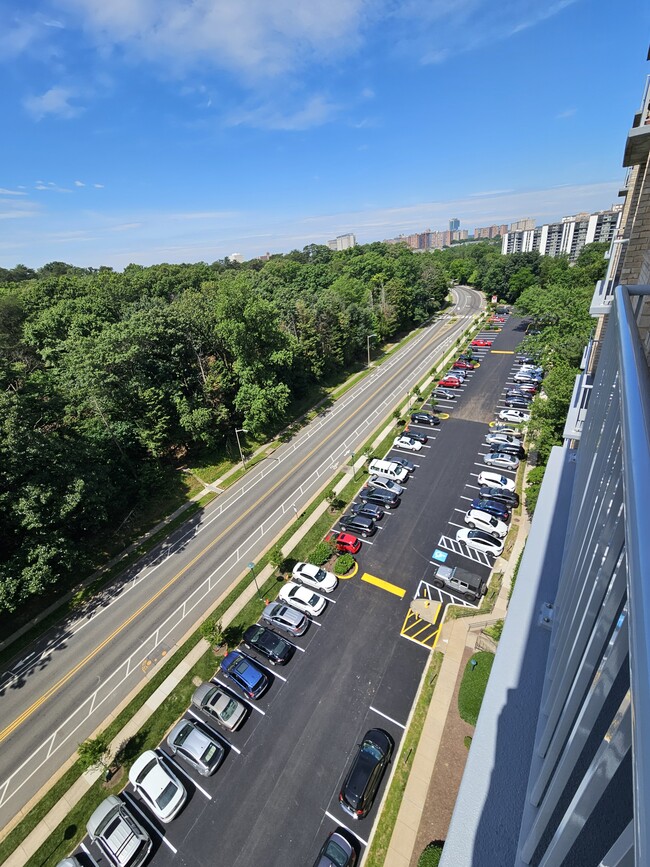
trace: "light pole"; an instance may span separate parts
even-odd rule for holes
[[[367,335],[367,357],[368,361],[367,363],[368,369],[370,366],[370,339],[377,336],[375,333]]]
[[[356,479],[355,454],[354,451],[350,451],[350,455],[352,464],[353,474],[353,480],[357,480]]]
[[[240,441],[239,436],[238,437],[239,432],[243,432],[247,433],[249,431],[246,429],[239,429],[235,428],[236,437],[242,463],[245,468],[245,461]]]
[[[260,592],[255,571],[255,563],[251,561],[248,565],[249,570],[251,571],[257,592],[258,597],[263,601]]]

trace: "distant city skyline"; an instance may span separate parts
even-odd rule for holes
[[[188,5],[180,0],[99,4],[92,0],[36,0],[22,5],[2,0],[0,105],[6,133],[0,141],[0,265],[7,268],[21,262],[35,268],[55,259],[94,267],[224,259],[235,250],[247,259],[268,251],[286,252],[353,232],[358,243],[434,228],[443,231],[458,217],[462,229],[510,223],[524,215],[549,223],[570,212],[602,210],[612,205],[623,177],[618,130],[632,125],[635,86],[645,71],[650,10],[645,0],[630,0],[623,15],[612,15],[609,0],[555,0],[543,6],[531,0],[495,4],[480,0],[465,5],[355,0],[286,0],[279,6],[260,0],[202,0]],[[606,57],[618,43],[627,47],[594,86],[594,58]],[[553,70],[572,86],[558,90],[547,86]]]

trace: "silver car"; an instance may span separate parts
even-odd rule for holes
[[[273,602],[268,604],[262,613],[261,619],[271,625],[281,629],[291,635],[296,636],[301,636],[306,632],[309,625],[309,619],[302,613],[281,602]]]
[[[209,776],[214,773],[223,759],[225,753],[224,746],[214,738],[204,733],[194,722],[185,719],[177,723],[168,736],[167,743],[172,752],[194,768],[203,776]]]
[[[114,795],[110,795],[94,811],[88,821],[86,827],[90,840],[96,844],[109,862],[117,867],[138,867],[145,862],[152,847],[151,838],[130,812],[122,801]]]
[[[246,709],[245,705],[218,686],[212,683],[203,683],[194,692],[191,702],[193,706],[207,713],[222,726],[229,731],[235,731],[240,727],[246,717]]]
[[[367,484],[368,487],[380,488],[386,490],[399,496],[405,491],[405,488],[387,477],[376,475],[369,477]]]

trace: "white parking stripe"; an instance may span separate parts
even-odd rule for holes
[[[235,746],[222,734],[209,725],[198,715],[190,708],[185,712],[188,713],[198,721],[201,722],[204,727],[210,731],[217,740],[226,744],[228,748],[234,750],[237,754],[241,754],[241,750]]]
[[[244,704],[248,707],[255,711],[264,716],[266,715],[264,711],[259,708],[251,702],[245,700]],[[219,680],[215,677],[213,677],[211,682],[215,683],[223,687],[227,690],[231,688],[226,684]],[[238,698],[237,700],[242,701]]]
[[[158,829],[155,825],[153,825],[147,816],[140,807],[138,802],[127,792],[123,790],[123,794],[128,801],[129,805],[133,807],[148,826],[175,855],[178,851]]]
[[[466,510],[461,509],[457,508],[454,508],[454,511],[458,512],[462,514],[466,514]]]
[[[470,501],[470,502],[475,498],[471,497],[462,496],[459,498]]]
[[[212,800],[212,796],[196,782],[176,760],[159,749],[159,752],[166,761],[174,766],[180,774],[190,781],[198,791],[202,793],[208,800]]]
[[[462,525],[454,522],[450,520],[448,523],[451,526],[455,527],[459,529],[465,529],[467,528],[465,524]]]
[[[393,718],[380,711],[371,705],[368,709],[388,720],[404,730],[405,726],[397,721]]]
[[[368,845],[368,841],[361,837],[356,833],[354,832],[344,824],[342,822],[339,817],[332,815],[329,811],[325,811],[325,815],[326,815],[338,825],[342,827],[349,833],[367,847]]]
[[[271,669],[264,665],[256,659],[251,656],[244,654],[244,656],[252,662],[256,666],[268,673],[284,682],[287,682],[287,678],[277,673],[276,669]]]

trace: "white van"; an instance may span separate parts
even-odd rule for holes
[[[368,468],[370,475],[379,475],[399,483],[405,483],[410,475],[406,469],[395,462],[391,461],[377,459],[373,459],[370,463]]]

